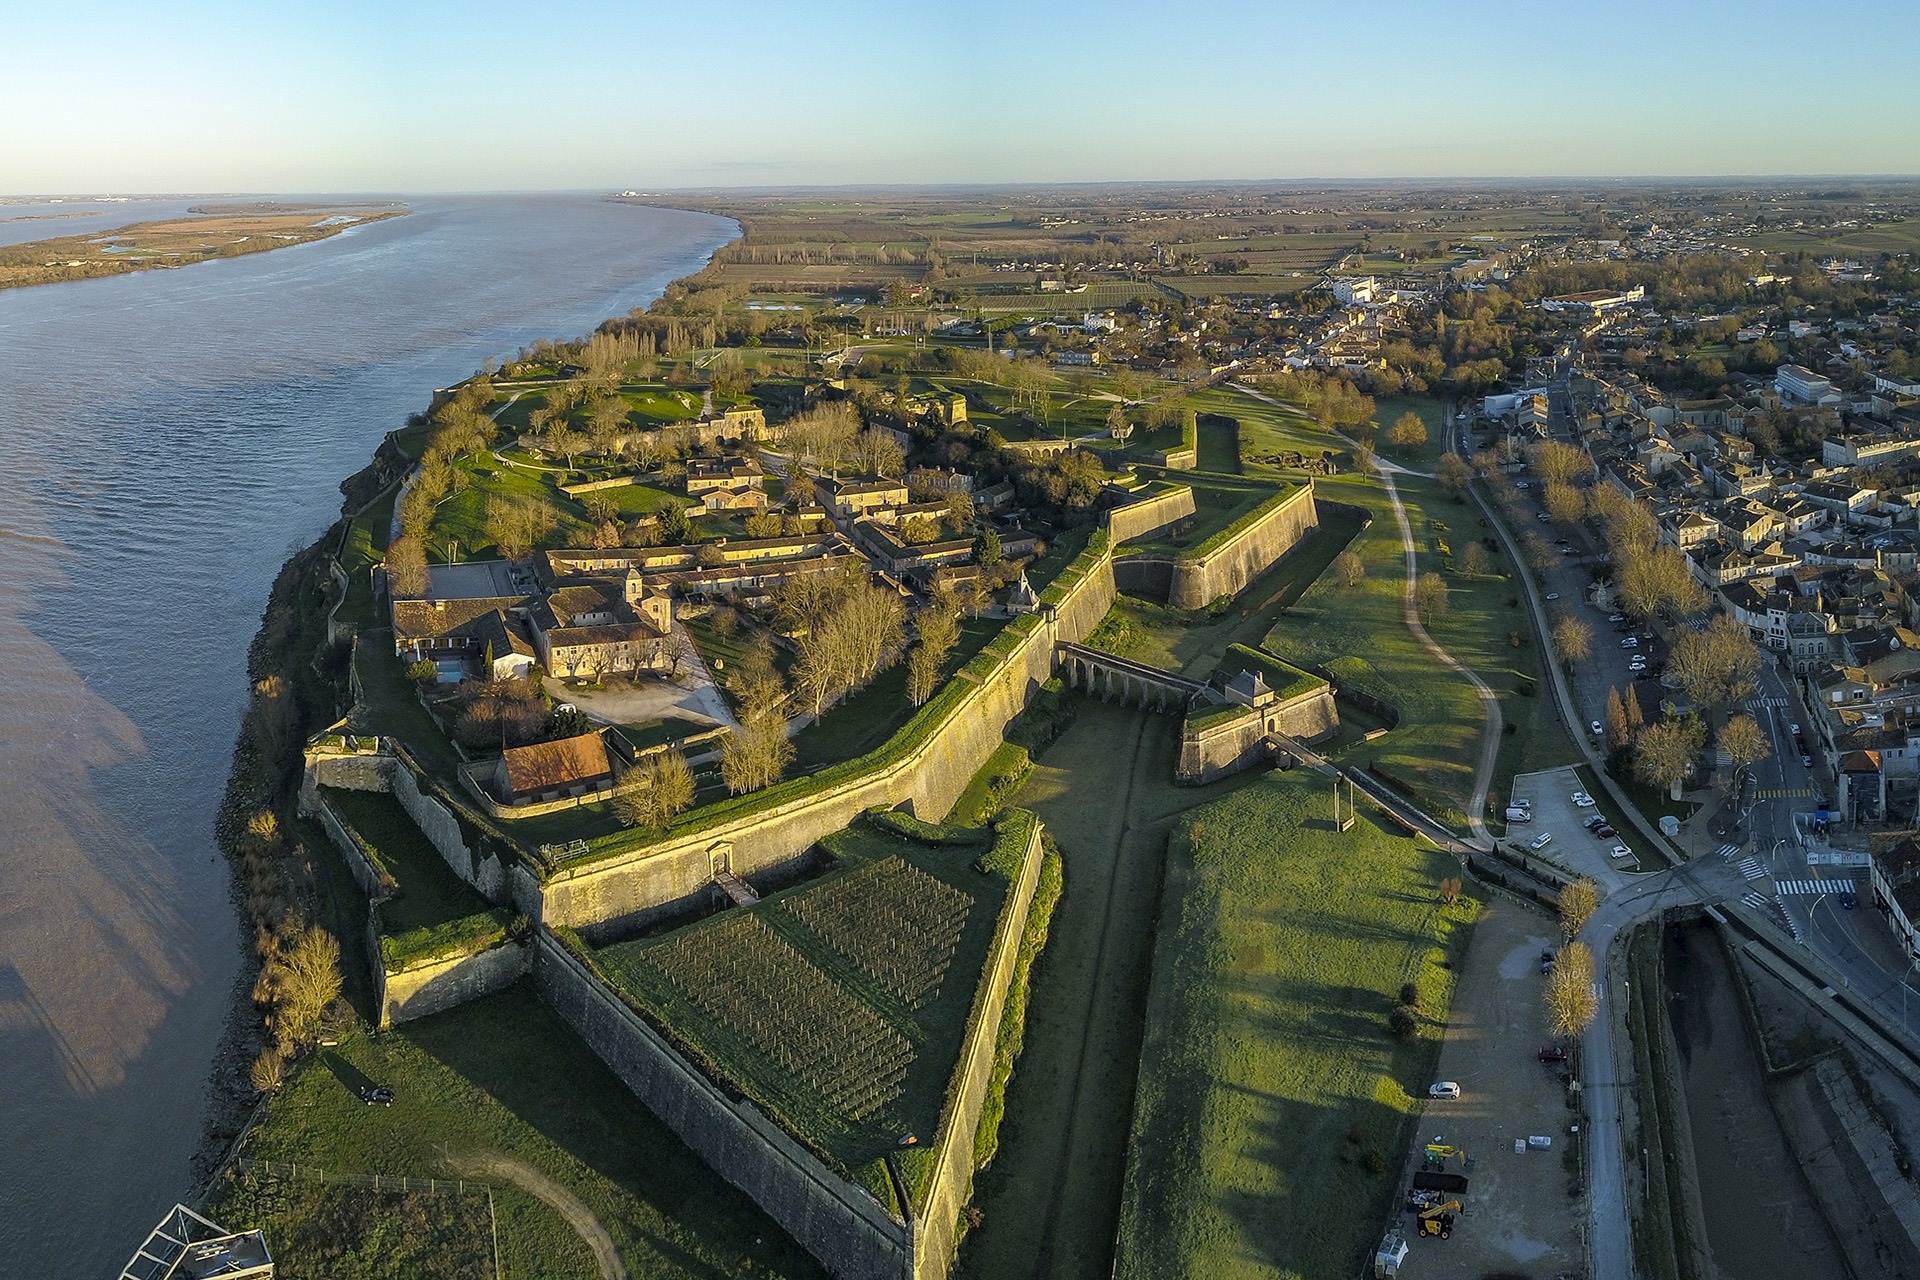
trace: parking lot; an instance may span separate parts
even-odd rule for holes
[[[1420,1169],[1427,1143],[1452,1146],[1460,1153],[1446,1160],[1446,1171],[1465,1173],[1469,1181],[1450,1238],[1420,1237],[1416,1215],[1403,1209],[1396,1220],[1411,1249],[1400,1274],[1413,1280],[1519,1274],[1544,1278],[1580,1270],[1579,1202],[1569,1198],[1565,1160],[1571,1118],[1560,1068],[1539,1060],[1546,1038],[1540,953],[1560,941],[1557,922],[1540,908],[1497,894],[1481,914],[1460,975],[1436,1078],[1460,1082],[1461,1099],[1427,1101],[1410,1156],[1411,1169]],[[1534,1136],[1552,1139],[1546,1148],[1526,1145]]]
[[[1515,853],[1547,862],[1573,875],[1591,877],[1604,886],[1616,886],[1639,867],[1633,855],[1614,857],[1611,851],[1626,844],[1623,836],[1595,837],[1583,824],[1597,816],[1612,819],[1608,802],[1579,806],[1572,797],[1584,787],[1574,767],[1562,768],[1515,776],[1512,783],[1512,803],[1531,803],[1532,821],[1508,823],[1503,843]],[[1531,844],[1549,833],[1553,839],[1540,849],[1531,849]]]

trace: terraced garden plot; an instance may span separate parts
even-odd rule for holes
[[[996,832],[916,823],[899,815],[871,815],[822,840],[818,849],[831,863],[825,874],[769,894],[757,904],[597,950],[591,956],[602,974],[712,1078],[744,1095],[790,1134],[887,1200],[890,1190],[879,1160],[908,1132],[922,1140],[899,1159],[910,1191],[920,1196],[931,1173],[927,1162],[1001,910],[1031,831],[1031,817],[1014,811]]]
[[[966,894],[908,865],[896,856],[854,871],[816,893],[793,898],[782,907],[806,924],[844,958],[910,1006],[918,1010],[938,988],[952,960],[971,902]],[[894,921],[895,928],[882,934],[869,927],[875,919]]]
[[[644,961],[728,1031],[744,1037],[758,1050],[836,1108],[861,1119],[898,1095],[915,1051],[907,1039],[835,983],[754,915],[737,915],[709,928],[692,931],[648,952]]]

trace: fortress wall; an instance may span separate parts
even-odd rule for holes
[[[914,1274],[915,1247],[908,1227],[881,1208],[868,1193],[829,1169],[749,1104],[732,1100],[695,1069],[546,930],[535,943],[534,980],[543,997],[640,1100],[726,1181],[743,1191],[840,1280],[905,1280]]]
[[[392,793],[456,876],[473,887],[490,902],[499,903],[506,900],[506,875],[499,856],[491,854],[484,858],[468,847],[463,829],[448,805],[422,788],[419,776],[408,761],[397,761],[391,773]]]
[[[1031,694],[1051,675],[1056,641],[1081,642],[1106,615],[1115,595],[1111,554],[1103,554],[1041,617],[1042,621],[915,753],[845,783],[627,853],[555,871],[541,888],[540,919],[549,926],[570,926],[594,935],[629,929],[659,913],[660,908],[706,889],[717,857],[725,856],[733,874],[747,876],[793,864],[823,837],[841,829],[869,807],[907,807],[918,816],[936,821],[947,813],[1002,740],[1006,725],[1024,709]]]
[[[434,1014],[509,986],[527,971],[531,957],[528,947],[519,943],[508,942],[474,953],[445,957],[384,974],[384,989],[380,1002],[382,1027]]]
[[[936,1139],[935,1169],[925,1208],[914,1224],[914,1274],[917,1280],[941,1280],[949,1274],[959,1242],[958,1219],[972,1196],[975,1144],[981,1111],[992,1072],[1002,1013],[1043,860],[1040,824],[1035,820],[1018,878],[1010,888],[981,980],[980,992],[955,1071],[954,1105],[942,1119],[942,1127]]]
[[[1223,595],[1235,595],[1319,525],[1311,481],[1204,557],[1177,559],[1167,600],[1175,607],[1189,609],[1202,608]]]
[[[1240,717],[1199,730],[1185,729],[1176,769],[1176,781],[1182,784],[1205,784],[1258,764],[1266,758],[1266,743],[1269,735],[1275,731],[1307,743],[1331,735],[1338,727],[1337,707],[1330,687],[1321,687],[1259,711],[1248,706]]]
[[[1113,563],[1113,573],[1118,591],[1161,599],[1169,598],[1172,590],[1175,572],[1175,562],[1170,555],[1138,555],[1118,558]]]
[[[1174,491],[1121,506],[1106,513],[1104,521],[1114,544],[1140,538],[1195,515],[1196,509],[1192,488],[1182,484]]]

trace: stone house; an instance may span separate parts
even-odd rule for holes
[[[576,737],[506,749],[495,765],[492,776],[486,780],[488,791],[497,802],[510,807],[611,793],[616,780],[614,763],[601,732],[591,732]]]

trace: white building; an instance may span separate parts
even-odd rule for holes
[[[1784,399],[1798,404],[1811,405],[1838,404],[1841,398],[1828,379],[1816,374],[1802,366],[1790,364],[1781,366],[1776,371],[1774,386]]]
[[[1335,278],[1329,283],[1335,299],[1344,305],[1359,305],[1371,303],[1375,300],[1376,280],[1371,276],[1354,278]]]

